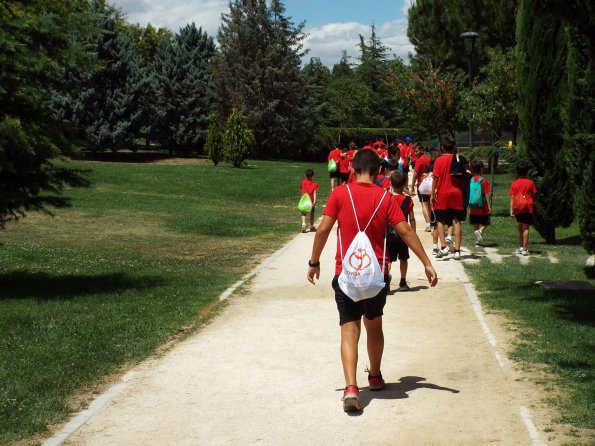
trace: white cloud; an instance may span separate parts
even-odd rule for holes
[[[164,27],[176,32],[187,24],[192,22],[212,36],[216,35],[221,19],[221,14],[228,12],[229,5],[227,0],[202,0],[198,1],[162,0],[111,0],[114,5],[121,8],[127,15],[128,22],[137,23],[143,26],[150,22],[158,28]]]
[[[305,30],[308,36],[305,40],[305,47],[311,49],[307,57],[319,57],[323,63],[330,67],[339,61],[344,49],[351,58],[352,62],[356,61],[359,54],[359,34],[363,35],[366,40],[370,37],[371,29],[369,25],[355,22],[348,22],[344,23],[332,23]],[[400,19],[376,25],[376,33],[383,45],[389,48],[389,55],[393,54],[406,60],[409,53],[414,51],[412,46],[407,37],[407,19]]]
[[[138,23],[143,26],[150,22],[157,27],[165,27],[175,32],[192,21],[199,27],[215,38],[221,21],[221,14],[229,12],[229,4],[227,0],[110,0],[113,4],[127,14],[128,21],[132,23]],[[360,33],[367,39],[371,32],[369,24],[354,22],[342,22],[338,23],[330,23],[304,30],[308,35],[304,42],[304,47],[311,50],[305,58],[307,63],[310,57],[319,57],[323,63],[330,67],[339,61],[345,49],[355,63],[359,54],[358,42]],[[382,43],[390,49],[390,54],[395,54],[407,61],[408,52],[413,52],[413,47],[406,36],[407,26],[407,19],[400,19],[383,23],[376,24],[376,32]],[[402,10],[406,12],[412,0],[404,0]]]

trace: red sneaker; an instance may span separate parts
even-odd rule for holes
[[[361,406],[359,396],[359,390],[357,386],[350,385],[345,388],[344,394],[342,399],[343,403],[343,410],[346,412],[352,412],[361,410]]]
[[[369,368],[364,371],[368,372],[368,377],[369,389],[372,391],[376,391],[381,390],[384,386],[385,382],[382,377],[382,376],[381,372],[378,376],[372,376],[369,372]]]

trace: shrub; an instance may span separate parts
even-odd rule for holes
[[[246,121],[243,115],[238,109],[234,107],[227,121],[226,129],[223,137],[224,159],[229,162],[235,167],[239,168],[243,166],[248,158],[252,153],[255,143],[254,134],[247,125]]]
[[[208,157],[213,163],[216,167],[221,160],[222,160],[223,156],[223,139],[221,131],[219,127],[218,121],[218,117],[216,113],[210,115],[206,139],[205,147]]]

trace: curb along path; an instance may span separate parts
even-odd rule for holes
[[[417,258],[410,259],[408,278],[412,291],[391,293],[384,311],[385,349],[382,372],[388,386],[378,393],[367,390],[365,333],[360,342],[359,375],[363,411],[358,417],[343,414],[341,402],[343,379],[339,353],[339,324],[331,287],[336,240],[333,232],[323,254],[321,280],[315,287],[306,282],[306,263],[310,254],[313,234],[299,234],[254,275],[244,294],[230,296],[228,306],[214,321],[162,357],[145,361],[128,376],[124,386],[63,444],[74,445],[333,445],[346,442],[370,445],[538,445],[542,444],[504,363],[461,264],[453,260],[433,262],[440,278],[437,288],[429,289],[422,267]],[[418,232],[427,251],[431,251],[431,238],[428,233]],[[398,265],[393,264],[393,290],[398,285]],[[418,222],[421,214],[415,199]]]

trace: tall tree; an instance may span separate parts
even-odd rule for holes
[[[567,86],[565,76],[565,67],[567,56],[568,34],[559,18],[536,13],[540,8],[540,0],[521,0],[517,22],[517,68],[518,108],[520,128],[520,152],[529,162],[532,167],[531,174],[536,183],[539,194],[535,223],[536,228],[548,243],[555,243],[556,238],[555,227],[560,226],[568,226],[574,218],[573,207],[572,181],[568,169],[563,136],[563,124],[560,112],[561,103],[567,92]]]
[[[94,5],[95,25],[103,32],[91,41],[101,65],[84,77],[79,95],[74,101],[72,118],[77,128],[84,138],[87,147],[95,152],[107,149],[114,150],[133,147],[135,138],[139,133],[143,124],[143,110],[139,105],[149,82],[144,64],[132,45],[132,40],[125,27],[119,26],[122,19],[117,11],[96,1]]]
[[[290,155],[300,149],[304,135],[303,123],[307,114],[304,78],[300,71],[304,35],[303,31],[304,24],[295,25],[286,15],[282,1],[274,0],[268,5],[266,0],[234,0],[229,3],[229,12],[223,15],[217,39],[220,47],[215,73],[216,85],[215,94],[221,116],[229,115],[231,108],[235,106],[242,112],[254,134],[256,142],[255,155],[259,157],[272,157]]]
[[[94,33],[87,1],[59,0],[49,2],[38,0],[22,1],[0,1],[0,115],[0,228],[4,227],[7,222],[25,215],[26,211],[43,210],[50,206],[66,206],[70,202],[59,193],[65,185],[81,185],[86,183],[80,172],[58,163],[53,163],[54,158],[71,153],[72,148],[68,129],[50,107],[53,92],[65,94],[76,86],[63,74],[77,67],[90,66],[93,62],[93,56],[82,43],[72,36]]]
[[[503,127],[509,127],[513,129],[513,135],[516,135],[516,128],[518,119],[516,109],[517,96],[515,66],[516,62],[514,48],[504,53],[496,49],[489,49],[488,54],[491,62],[480,70],[483,75],[483,81],[475,84],[473,89],[464,91],[461,104],[460,115],[463,121],[472,124],[477,131],[483,129],[494,133],[500,138]],[[516,136],[512,138],[516,141]]]
[[[388,64],[387,57],[389,49],[383,45],[379,37],[377,36],[375,26],[372,24],[370,37],[366,40],[363,34],[359,36],[360,41],[359,45],[360,49],[360,62],[355,71],[360,82],[368,87],[370,94],[366,96],[366,104],[360,104],[371,112],[363,124],[369,127],[386,127],[394,125],[395,113],[395,101],[388,88],[386,83],[386,79],[388,72]]]
[[[407,35],[414,46],[417,54],[429,59],[435,66],[448,69],[456,67],[466,70],[467,54],[464,43],[460,38],[460,34],[467,31],[476,31],[480,37],[476,43],[476,66],[481,66],[488,63],[487,48],[496,48],[504,50],[515,47],[515,16],[519,0],[417,0],[410,6]]]
[[[209,118],[212,108],[212,101],[208,92],[212,87],[211,65],[215,50],[213,38],[192,23],[181,29],[174,41],[165,38],[160,41],[155,59],[154,70],[155,80],[153,86],[156,113],[155,136],[171,152],[176,151],[189,152],[194,151],[201,152],[205,141]]]

